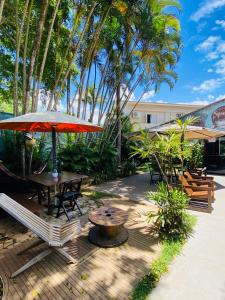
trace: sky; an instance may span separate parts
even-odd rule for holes
[[[183,47],[180,60],[177,65],[176,70],[179,78],[171,92],[169,88],[165,83],[161,86],[160,90],[156,95],[153,90],[145,94],[142,101],[179,103],[196,104],[206,105],[225,97],[225,0],[180,0],[182,7],[182,11],[180,14],[181,28],[181,32]]]

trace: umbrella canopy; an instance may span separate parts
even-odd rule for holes
[[[38,112],[34,113],[31,113],[12,118],[7,119],[0,122],[0,129],[5,129],[21,131],[42,132],[50,132],[54,127],[56,132],[76,132],[74,133],[83,132],[88,132],[101,131],[102,129],[101,127],[85,121],[80,120],[73,116],[66,114],[58,112]]]
[[[199,139],[210,139],[220,137],[225,135],[225,131],[220,131],[209,128],[204,128],[206,127],[188,125],[187,127],[186,125],[186,131],[184,135],[184,138],[188,140]],[[158,132],[157,133],[165,134],[169,131],[171,130],[175,130],[179,132],[182,132],[182,129],[176,124],[167,124],[159,126],[149,129],[149,132],[154,134],[154,133]]]
[[[9,130],[37,132],[52,132],[52,146],[53,168],[53,174],[57,175],[57,165],[56,142],[56,132],[71,132],[75,133],[86,132],[92,132],[101,131],[102,129],[100,126],[94,125],[92,123],[80,120],[73,116],[66,114],[58,112],[37,112],[35,113],[31,113],[12,118],[7,119],[0,122],[0,129],[5,129]]]

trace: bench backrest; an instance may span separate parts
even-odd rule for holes
[[[184,188],[184,189],[188,196],[191,196],[193,192],[193,191],[186,178],[182,175],[179,177],[179,179],[181,182]]]
[[[46,242],[51,246],[59,247],[64,245],[67,241],[71,240],[74,236],[80,234],[80,221],[76,220],[70,221],[62,225],[58,224],[49,223],[34,214],[26,208],[21,205],[14,200],[3,193],[0,193],[0,207],[33,232],[39,237]]]

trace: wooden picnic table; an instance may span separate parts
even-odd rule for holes
[[[29,180],[36,184],[39,202],[40,204],[43,197],[43,193],[41,192],[45,189],[47,189],[47,197],[48,205],[47,203],[48,209],[48,214],[50,214],[51,202],[51,188],[54,187],[54,188],[59,187],[63,184],[65,183],[74,182],[79,182],[83,180],[88,178],[88,176],[86,175],[63,171],[64,172],[59,173],[58,177],[56,178],[53,177],[50,172],[44,172],[41,174],[34,174],[27,177]]]

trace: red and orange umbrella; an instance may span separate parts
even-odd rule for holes
[[[53,162],[53,170],[56,170],[57,159],[56,150],[56,132],[71,132],[75,133],[86,132],[95,132],[103,130],[101,127],[85,121],[79,119],[73,116],[59,112],[37,112],[35,113],[31,113],[12,118],[7,119],[0,122],[0,129],[14,130],[18,131],[31,132],[52,132]]]

